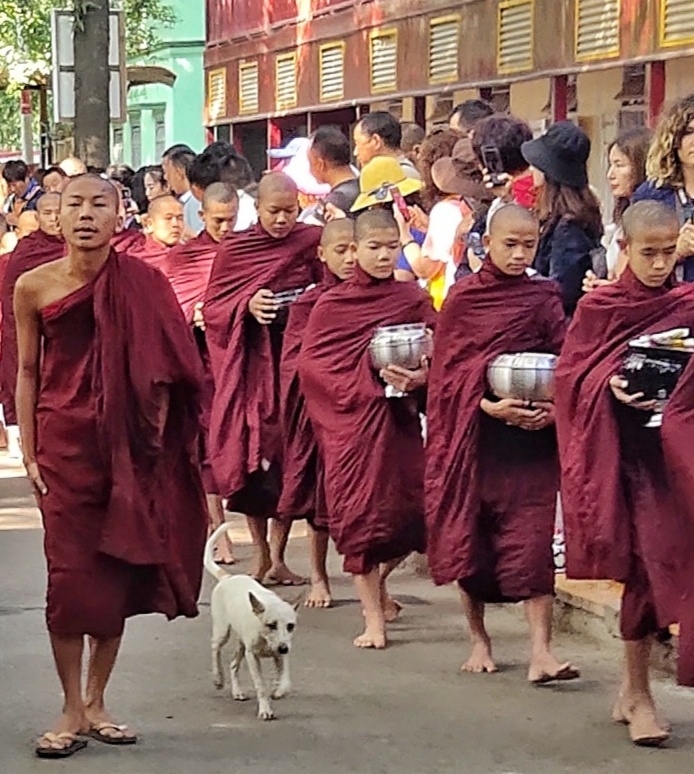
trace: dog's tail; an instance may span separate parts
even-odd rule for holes
[[[233,527],[230,523],[226,522],[216,529],[213,534],[209,537],[205,546],[204,555],[204,567],[209,573],[219,581],[229,574],[218,564],[214,561],[214,548],[217,540]]]

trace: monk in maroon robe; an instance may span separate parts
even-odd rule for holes
[[[551,650],[554,580],[552,545],[560,477],[552,403],[495,398],[487,382],[487,367],[498,355],[527,352],[559,353],[567,327],[559,289],[554,283],[526,273],[536,256],[540,225],[530,211],[511,204],[496,212],[485,240],[488,254],[479,272],[454,285],[442,310],[436,333],[427,410],[428,440],[426,486],[428,550],[431,573],[437,584],[458,582],[471,634],[472,654],[461,670],[476,673],[497,672],[484,619],[485,603],[524,601],[530,630],[531,652],[528,680],[535,684],[578,678],[578,671],[568,663],[560,664]]]
[[[680,633],[678,660],[678,681],[681,685],[694,686],[694,568],[691,564],[694,560],[694,358],[693,356],[666,408],[661,435],[668,473],[681,515],[685,522],[682,538],[685,543],[681,548],[682,564],[679,571],[682,579],[679,584],[681,602],[679,619]]]
[[[278,310],[274,295],[283,291],[302,290],[320,279],[321,269],[317,254],[320,229],[298,223],[298,191],[293,181],[282,173],[270,173],[262,179],[258,192],[259,223],[246,231],[229,234],[221,244],[213,265],[203,313],[215,387],[215,392],[210,421],[210,460],[221,495],[227,497],[227,510],[246,514],[257,552],[254,578],[295,586],[306,582],[286,568],[284,556],[291,523],[273,519],[269,546],[267,538],[267,519],[276,515],[281,483],[281,437],[279,417],[279,366],[287,309]]]
[[[63,714],[53,728],[40,739],[35,753],[41,758],[67,757],[84,748],[86,735],[109,744],[134,744],[136,736],[114,720],[104,705],[104,692],[117,656],[126,618],[156,611],[171,618],[196,615],[207,521],[204,496],[197,459],[201,374],[194,342],[165,276],[131,256],[120,256],[109,247],[117,216],[117,198],[113,185],[97,176],[87,175],[70,180],[63,194],[60,224],[68,246],[68,256],[22,275],[16,286],[15,303],[19,345],[18,412],[25,464],[43,516],[48,574],[47,623],[64,697]],[[86,696],[82,694],[81,672],[84,635],[92,637]]]
[[[39,229],[20,240],[8,261],[2,287],[2,327],[0,349],[0,402],[3,406],[6,425],[16,425],[15,393],[17,377],[17,336],[13,304],[14,289],[17,282],[23,274],[43,264],[54,261],[65,254],[66,247],[60,232],[59,214],[61,195],[56,193],[42,195],[37,204],[37,214],[39,222]]]
[[[291,520],[307,518],[311,537],[311,589],[305,601],[306,606],[312,608],[326,608],[331,606],[332,599],[327,568],[329,537],[323,477],[323,465],[300,385],[297,365],[310,315],[316,303],[326,291],[353,276],[356,262],[352,246],[354,239],[354,222],[348,219],[340,219],[328,223],[322,232],[319,256],[324,264],[324,279],[305,293],[290,307],[284,338],[280,371],[282,434],[283,446],[283,473],[282,492],[278,506],[278,518]]]
[[[171,249],[163,266],[163,270],[170,282],[188,324],[193,327],[196,307],[203,301],[217,249],[223,238],[234,229],[238,213],[238,194],[234,188],[224,183],[215,183],[207,188],[203,196],[201,215],[205,228],[198,236]],[[207,455],[209,423],[209,418],[214,392],[214,381],[210,365],[204,330],[196,326],[194,332],[205,374],[201,443],[202,471],[210,518],[210,528],[213,533],[225,520],[223,504]],[[230,565],[235,563],[231,538],[227,533],[217,544],[215,558],[218,563]]]
[[[143,219],[145,240],[130,247],[127,251],[129,255],[139,258],[149,265],[160,270],[164,270],[170,250],[181,242],[184,229],[183,206],[174,195],[166,194],[154,199],[150,202],[147,213]]]
[[[656,202],[641,202],[629,208],[624,217],[624,250],[629,262],[621,278],[612,285],[595,289],[579,305],[558,365],[556,412],[562,471],[562,499],[567,551],[567,575],[581,579],[612,579],[625,584],[621,610],[621,632],[625,642],[626,672],[613,717],[629,724],[631,740],[637,745],[658,746],[669,738],[669,730],[658,717],[649,684],[649,657],[653,634],[677,621],[682,611],[681,549],[691,544],[692,527],[678,506],[657,428],[645,427],[655,405],[640,393],[628,395],[628,383],[619,375],[629,341],[641,335],[690,326],[694,317],[694,288],[673,286],[679,224],[676,213]]]
[[[411,552],[424,550],[424,513],[423,490],[424,457],[417,389],[426,385],[426,368],[411,372],[391,366],[379,374],[372,367],[368,347],[377,327],[423,322],[432,327],[436,316],[426,293],[415,284],[396,282],[393,273],[400,249],[399,229],[390,213],[381,209],[363,214],[356,223],[355,255],[358,263],[352,279],[322,295],[311,315],[299,358],[299,375],[308,414],[317,437],[324,466],[329,528],[338,552],[344,557],[344,569],[353,575],[367,624],[364,633],[354,641],[357,648],[386,648],[386,604],[388,599],[381,564],[391,569]],[[383,381],[407,395],[388,399]]]

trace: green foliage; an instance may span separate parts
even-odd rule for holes
[[[69,7],[68,0],[0,0],[0,85],[6,89],[0,93],[0,148],[19,147],[19,91],[23,85],[48,83],[50,79],[51,35],[50,26],[51,10]],[[156,30],[172,25],[176,22],[175,14],[167,0],[122,0],[120,6],[125,11],[126,27],[126,51],[128,57],[146,57],[154,51],[160,43]],[[77,21],[90,6],[90,0],[73,0]],[[118,7],[117,2],[112,1],[112,7]]]

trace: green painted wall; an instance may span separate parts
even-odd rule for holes
[[[175,143],[186,143],[196,150],[201,150],[205,143],[205,130],[203,124],[204,96],[204,73],[203,60],[205,32],[204,0],[168,0],[178,18],[174,27],[158,30],[158,36],[162,43],[161,47],[146,59],[128,62],[134,64],[154,65],[164,67],[175,73],[177,77],[172,88],[160,83],[133,87],[128,92],[128,122],[112,128],[112,161],[128,164],[136,169],[141,166],[160,163],[162,151]]]

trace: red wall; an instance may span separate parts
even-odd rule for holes
[[[297,16],[297,5],[301,5],[301,0],[206,0],[207,12],[207,40],[208,44],[221,42],[271,25],[294,20]],[[348,0],[310,0],[312,14],[318,14],[332,8],[351,4]]]

